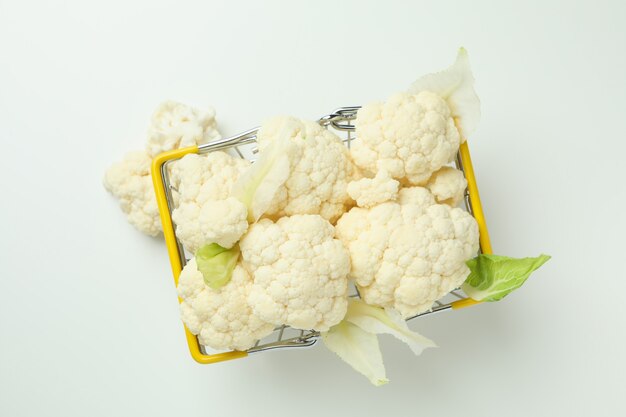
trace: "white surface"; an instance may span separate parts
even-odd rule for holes
[[[623,2],[510,2],[387,2],[330,2],[243,4],[220,2],[107,1],[97,4],[75,1],[35,4],[0,0],[0,139],[2,143],[0,231],[0,415],[10,417],[44,415],[82,416],[183,415],[188,416],[285,415],[291,410],[300,415],[508,415],[617,415],[625,384],[624,333],[624,168],[626,117],[626,9]],[[424,319],[411,325],[441,345],[415,359],[405,347],[387,339],[383,345],[390,384],[376,390],[321,346],[311,350],[264,354],[211,366],[196,365],[188,356],[163,243],[134,232],[100,182],[104,169],[128,150],[141,147],[149,113],[162,99],[171,98],[197,105],[214,104],[224,133],[231,134],[255,125],[268,116],[287,112],[313,118],[340,106],[380,99],[405,87],[420,74],[448,66],[461,44],[469,49],[483,106],[483,121],[470,142],[495,251],[517,257],[545,252],[554,256],[519,292],[502,302]]]

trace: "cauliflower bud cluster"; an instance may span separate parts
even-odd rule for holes
[[[371,208],[354,208],[340,219],[337,225],[337,236],[348,248],[351,258],[351,277],[355,280],[361,296],[366,303],[395,309],[406,318],[429,310],[435,301],[462,284],[470,271],[464,262],[476,255],[478,248],[478,229],[475,219],[466,211],[443,204],[437,204],[431,193],[422,187],[400,189],[397,202],[386,202]]]
[[[463,283],[470,272],[465,262],[476,255],[479,246],[477,222],[470,214],[456,207],[462,201],[467,184],[462,172],[447,165],[454,159],[465,136],[473,131],[480,116],[480,103],[473,87],[474,82],[466,51],[461,49],[454,64],[446,70],[421,77],[407,91],[393,95],[385,102],[375,102],[364,106],[359,110],[355,121],[357,137],[351,152],[355,163],[368,178],[349,183],[348,192],[358,205],[343,216],[337,222],[337,236],[349,249],[351,260],[350,277],[355,281],[362,299],[368,304],[394,309],[406,318],[431,309],[434,302]]]
[[[352,201],[347,192],[347,183],[356,178],[357,172],[348,151],[338,136],[313,121],[307,121],[287,116],[279,116],[271,119],[264,123],[258,133],[258,142],[261,152],[271,144],[284,138],[292,143],[291,172],[288,178],[275,194],[273,203],[266,214],[275,217],[297,214],[317,214],[334,223],[351,205]]]
[[[436,94],[425,91],[415,95],[404,93],[398,93],[382,104],[377,102],[365,105],[358,113],[356,121],[356,134],[359,140],[355,142],[352,153],[356,164],[365,171],[373,173],[382,170],[389,172],[392,177],[409,184],[419,184],[428,180],[432,173],[451,161],[460,146],[460,136],[446,102]]]
[[[199,109],[180,103],[172,101],[167,101],[160,104],[153,113],[146,136],[145,150],[129,152],[121,161],[114,164],[106,171],[103,182],[105,188],[119,200],[121,209],[125,213],[130,224],[141,232],[151,236],[157,236],[162,229],[150,172],[151,159],[160,153],[182,147],[202,144],[212,140],[219,139],[220,135],[216,127],[215,110],[211,108]]]
[[[386,171],[394,178],[406,185],[424,185],[433,173],[452,161],[460,145],[476,126],[480,117],[480,102],[473,88],[474,81],[470,68],[466,51],[461,49],[454,64],[444,71],[424,76],[415,81],[408,91],[395,94],[385,102],[375,102],[364,105],[359,111],[355,123],[357,140],[353,146],[352,155],[357,166],[372,177],[379,171]]]
[[[249,299],[252,309],[261,317],[269,322],[289,325],[296,328],[324,331],[339,323],[346,313],[348,284],[347,275],[350,269],[349,254],[343,244],[334,237],[334,227],[319,215],[296,215],[289,217],[282,217],[275,223],[265,218],[252,226],[249,232],[240,243],[244,264],[255,277]]]
[[[150,172],[151,157],[144,151],[128,152],[121,161],[115,163],[106,171],[103,182],[104,187],[119,200],[121,209],[126,215],[129,222],[139,231],[151,236],[157,236],[161,231],[161,224]]]
[[[233,157],[223,152],[217,151],[204,156],[193,154],[186,155],[173,166],[170,176],[172,185],[175,191],[173,195],[178,201],[176,208],[172,211],[172,219],[176,225],[176,233],[183,246],[192,253],[202,246],[207,243],[216,243],[226,248],[230,248],[238,241],[248,228],[247,215],[247,209],[243,203],[230,195],[232,187],[242,173],[250,166],[249,162],[243,159]]]
[[[189,154],[171,166],[170,176],[174,200],[172,218],[177,236],[190,258],[180,275],[178,285],[182,321],[202,344],[218,349],[246,350],[279,326],[318,331],[327,336],[340,327],[355,330],[345,319],[349,307],[348,286],[353,280],[362,299],[380,316],[383,306],[393,316],[406,318],[431,309],[434,302],[463,283],[469,272],[466,262],[478,251],[478,227],[473,217],[458,207],[467,185],[462,172],[448,166],[468,133],[475,127],[480,112],[467,57],[462,49],[456,63],[447,70],[418,79],[406,92],[398,93],[386,101],[369,104],[359,110],[355,120],[357,138],[349,151],[339,137],[316,122],[288,116],[274,117],[263,124],[257,134],[258,156],[254,164],[218,150],[205,155]],[[212,110],[201,111],[168,101],[155,112],[148,136],[147,151],[131,155],[107,173],[104,184],[120,201],[132,224],[148,234],[158,234],[160,225],[148,170],[150,158],[159,152],[219,138]]]
[[[270,323],[263,320],[253,312],[247,300],[252,287],[252,280],[246,269],[239,265],[235,267],[230,280],[227,284],[216,290],[212,289],[205,284],[202,273],[197,269],[196,259],[191,259],[180,274],[178,286],[178,293],[182,301],[180,307],[182,320],[190,331],[198,336],[200,343],[210,346],[216,349],[231,349],[244,350],[252,346],[256,341],[272,332],[275,327]]]
[[[152,115],[151,123],[148,129],[146,149],[149,155],[153,157],[163,152],[179,148],[203,144],[221,138],[215,118],[215,110],[209,107],[203,109],[195,108],[170,100],[159,105]]]

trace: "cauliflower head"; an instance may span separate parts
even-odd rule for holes
[[[463,199],[465,191],[467,187],[467,182],[462,171],[448,166],[444,166],[433,174],[426,184],[425,187],[429,189],[435,198],[436,201],[441,204],[447,204],[453,207],[457,207]]]
[[[465,261],[474,256],[478,249],[478,228],[475,220],[470,214],[458,208],[437,204],[428,190],[421,187],[400,189],[397,202],[387,202],[368,209],[356,207],[339,219],[336,228],[337,236],[349,249],[351,260],[351,277],[355,280],[364,301],[369,304],[395,309],[405,318],[430,310],[434,302],[463,283],[469,273]]]
[[[282,116],[273,118],[262,125],[257,137],[259,149],[261,153],[273,142],[286,137],[290,139],[294,146],[290,153],[290,174],[286,181],[276,192],[273,204],[265,214],[274,218],[299,214],[317,214],[334,223],[353,203],[346,190],[348,182],[355,179],[356,169],[346,148],[340,138],[315,122],[302,120],[292,117]]]
[[[253,346],[256,341],[272,333],[274,326],[256,316],[247,302],[247,298],[252,286],[252,280],[248,272],[240,265],[236,266],[229,282],[219,289],[215,290],[205,285],[202,274],[198,271],[195,259],[191,259],[180,274],[178,285],[178,294],[182,301],[180,305],[182,320],[191,333],[198,336],[200,343],[216,349],[226,349],[245,350]]]
[[[126,214],[128,220],[136,229],[150,236],[157,236],[162,229],[151,176],[150,172],[151,158],[145,151],[135,151],[125,155],[122,161],[115,163],[106,171],[103,182],[105,188],[119,200],[122,211]]]
[[[358,111],[355,123],[358,140],[354,142],[351,151],[355,164],[365,172],[372,175],[381,170],[387,171],[391,176],[405,184],[416,185],[428,180],[432,173],[453,160],[461,142],[461,137],[456,127],[448,105],[439,95],[426,91],[417,94],[399,93],[392,96],[384,103],[376,102],[365,105]]]
[[[248,161],[233,157],[221,151],[216,151],[206,155],[188,154],[174,164],[171,170],[171,182],[176,190],[177,207],[172,211],[172,218],[176,226],[176,234],[185,248],[193,253],[202,246],[208,243],[216,243],[225,248],[231,248],[248,229],[247,212],[245,205],[231,195],[231,189],[238,177],[251,165]]]
[[[160,153],[178,148],[202,144],[222,138],[217,129],[214,109],[210,107],[203,109],[194,108],[184,104],[173,101],[166,101],[159,105],[152,116],[150,125],[148,129],[146,150],[152,158]]]
[[[296,215],[289,217],[282,217],[275,223],[268,219],[263,219],[251,226],[248,232],[239,243],[244,265],[252,274],[254,283],[247,300],[257,315],[266,321],[278,325],[284,324],[300,329],[311,329],[325,331],[340,322],[346,313],[347,305],[348,273],[350,269],[349,254],[341,242],[334,238],[334,228],[330,223],[318,215]]]

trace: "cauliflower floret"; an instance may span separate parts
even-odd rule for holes
[[[219,289],[215,290],[205,285],[202,274],[198,271],[195,259],[191,259],[180,274],[178,288],[179,297],[183,300],[180,306],[182,320],[192,334],[198,335],[200,343],[216,349],[226,349],[245,350],[253,346],[256,341],[272,333],[274,326],[262,320],[254,313],[246,301],[252,285],[252,281],[247,271],[240,265],[236,266],[228,283]]]
[[[126,213],[128,221],[138,230],[150,236],[155,236],[159,234],[162,228],[150,173],[151,157],[144,151],[137,151],[126,154],[122,161],[115,163],[106,171],[103,182],[105,188],[119,200],[122,211]]]
[[[275,223],[268,219],[264,219],[253,225],[239,243],[244,265],[252,274],[254,281],[248,300],[254,311],[264,320],[277,325],[285,324],[300,329],[311,329],[325,331],[342,320],[347,310],[347,277],[350,267],[348,252],[341,242],[334,238],[334,228],[330,223],[318,215],[295,215],[281,218]]]
[[[203,109],[199,109],[173,101],[166,101],[159,105],[153,114],[147,134],[147,144],[146,149],[151,158],[163,152],[183,147],[202,144],[222,138],[217,129],[214,109],[210,107]]]
[[[283,116],[273,118],[263,124],[258,134],[258,145],[261,152],[272,142],[284,137],[290,138],[295,146],[291,158],[291,172],[284,185],[279,188],[275,195],[273,204],[266,213],[269,217],[275,218],[297,214],[317,214],[334,223],[353,203],[347,192],[347,183],[355,178],[356,170],[347,150],[339,137],[312,121],[306,121],[291,117]]]
[[[358,111],[355,123],[357,140],[352,147],[352,156],[357,166],[371,175],[381,170],[387,171],[393,178],[412,185],[416,185],[428,180],[433,172],[452,161],[461,143],[461,139],[447,103],[439,95],[426,91],[417,94],[399,93],[391,97],[384,103],[376,102],[364,106]]]
[[[478,249],[478,230],[476,222],[470,214],[460,209],[434,203],[434,199],[425,187],[401,189],[397,202],[387,202],[369,209],[354,208],[339,219],[336,229],[337,236],[348,248],[351,258],[351,277],[355,279],[362,298],[369,304],[395,309],[406,318],[430,309],[434,302],[461,284],[470,271],[464,262],[475,255]]]
[[[467,186],[467,182],[462,171],[448,166],[444,166],[433,174],[426,184],[425,187],[429,189],[439,204],[447,204],[453,207],[457,207],[463,199],[464,193]]]
[[[355,200],[358,206],[368,208],[387,201],[396,200],[398,192],[399,182],[391,178],[388,172],[384,171],[379,171],[373,179],[368,178],[364,178],[360,180],[349,182],[347,190],[351,198]]]
[[[418,209],[422,210],[436,203],[435,199],[431,192],[427,189],[423,187],[411,187],[401,189],[398,194],[398,203],[402,205],[407,205],[416,206]]]
[[[171,183],[175,187],[178,205],[172,212],[172,218],[176,226],[176,233],[185,248],[193,253],[200,247],[209,243],[216,243],[225,248],[231,248],[248,229],[247,212],[245,205],[235,198],[230,196],[232,186],[240,175],[251,165],[248,161],[233,157],[223,152],[217,151],[204,156],[190,153],[173,165],[171,172]]]

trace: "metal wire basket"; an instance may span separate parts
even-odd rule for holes
[[[175,283],[177,286],[180,273],[187,261],[183,246],[177,238],[171,216],[174,207],[173,190],[169,180],[168,165],[187,154],[194,153],[203,154],[220,150],[225,151],[231,150],[241,157],[254,161],[256,136],[259,128],[254,128],[237,135],[202,145],[174,150],[160,154],[152,161],[152,176],[165,239]],[[246,351],[210,352],[208,348],[200,344],[197,338],[185,326],[185,333],[191,356],[199,363],[206,364],[244,357],[251,353],[284,348],[307,347],[314,345],[319,337],[319,332],[311,330],[296,330],[286,326],[278,326],[271,335],[259,341],[251,348]],[[474,216],[478,224],[480,236],[480,253],[492,253],[489,237],[483,213],[467,142],[463,142],[457,154],[455,164],[464,174],[468,184],[465,194],[464,203],[466,210]],[[353,123],[360,106],[338,108],[333,112],[320,118],[318,123],[328,129],[334,130],[342,139],[348,148],[356,138],[354,134],[355,128]],[[407,319],[409,320],[439,312],[467,307],[479,303],[466,297],[458,288],[436,302],[431,310]],[[359,296],[355,290],[350,296]]]

